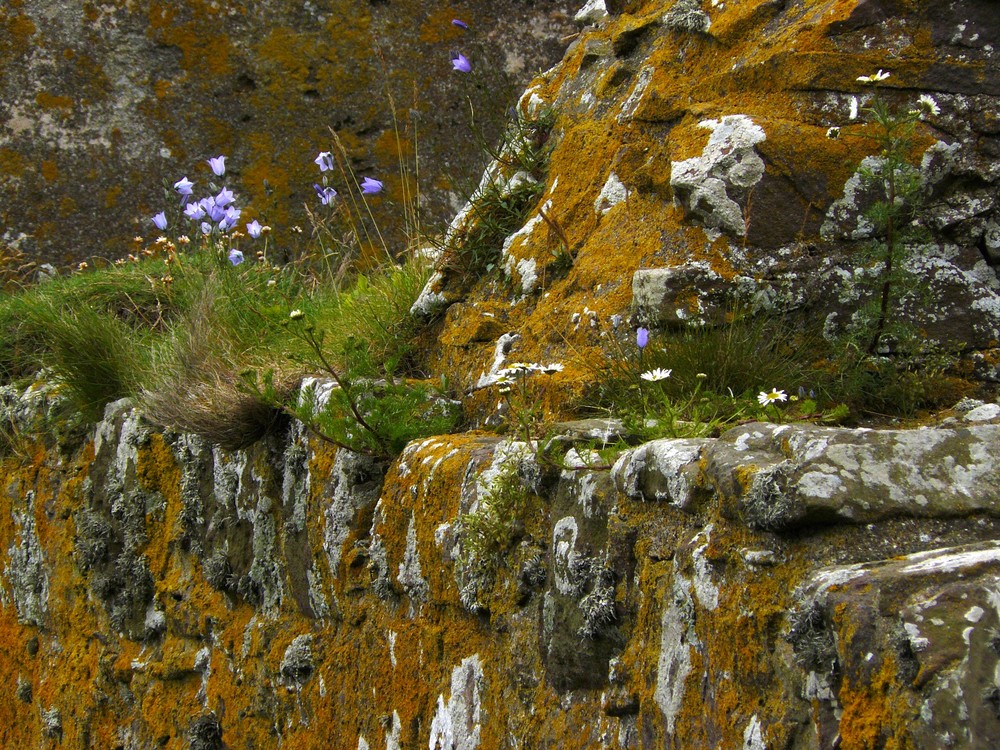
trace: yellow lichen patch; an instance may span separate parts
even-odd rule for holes
[[[173,84],[172,82],[164,79],[158,79],[153,86],[154,95],[157,99],[161,100],[165,99],[172,94]]]
[[[37,648],[37,629],[18,624],[16,610],[12,604],[0,605],[0,641],[4,646],[0,651],[0,672],[7,676],[7,696],[0,703],[0,738],[26,746],[37,746],[38,741],[37,714],[37,704],[23,700],[14,691],[25,683],[31,686],[32,698],[38,693],[38,683],[36,672],[39,657],[29,654],[29,641],[35,645],[31,648]],[[7,565],[6,552],[12,540],[9,522],[0,521],[0,548],[4,553],[0,558],[0,569]],[[13,734],[14,728],[18,728],[17,734]],[[10,733],[9,738],[4,732]]]
[[[449,540],[436,538],[444,524],[450,525],[452,537],[460,514],[461,494],[470,460],[478,456],[480,461],[488,456],[498,438],[472,433],[466,435],[433,437],[410,445],[387,476],[386,489],[381,500],[381,509],[385,522],[381,528],[393,578],[406,554],[408,542],[407,535],[412,515],[422,576],[427,580],[430,593],[435,602],[459,606]]]
[[[199,75],[208,78],[230,75],[234,68],[232,42],[223,34],[211,34],[207,28],[196,20],[177,22],[173,12],[158,3],[151,3],[149,11],[149,34],[160,43],[174,46],[181,50],[181,67],[187,71],[198,71]]]
[[[465,31],[451,23],[452,19],[457,18],[469,25],[474,34],[476,24],[474,16],[464,10],[444,6],[437,8],[433,8],[419,27],[419,37],[421,42],[430,45],[439,45],[445,42],[449,42],[453,45],[467,38],[469,32]]]
[[[53,182],[59,178],[59,168],[53,160],[49,159],[45,159],[42,163],[41,167],[42,177],[44,177],[46,182]]]
[[[26,157],[13,149],[5,148],[0,148],[0,170],[4,175],[4,179],[16,178],[21,177],[26,170],[28,165],[28,161]]]
[[[839,722],[841,746],[844,750],[911,750],[914,746],[907,734],[893,731],[894,727],[908,726],[915,713],[909,706],[900,690],[895,656],[887,651],[880,654],[881,664],[876,672],[857,684],[848,679],[843,681],[837,695],[842,711]]]
[[[52,94],[51,92],[43,91],[36,94],[36,104],[43,109],[59,109],[66,113],[73,109],[74,105],[74,101],[72,97],[61,95]]]
[[[28,15],[22,14],[13,14],[6,10],[0,9],[0,28],[10,40],[10,53],[16,55],[22,55],[28,50],[30,38],[36,33],[37,29],[34,23]]]
[[[123,191],[123,187],[119,185],[115,185],[106,190],[104,194],[104,206],[107,208],[114,208],[118,203],[119,198]]]
[[[62,217],[69,217],[77,213],[78,205],[75,200],[68,196],[63,196],[59,202],[59,215]]]

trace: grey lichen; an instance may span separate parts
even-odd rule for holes
[[[207,582],[215,589],[224,592],[233,592],[237,582],[225,548],[219,547],[210,555],[204,559],[202,564],[203,574]]]
[[[126,633],[131,639],[140,640],[146,636],[146,614],[155,592],[154,582],[146,560],[129,551],[122,551],[111,564],[93,575],[91,586],[99,598],[103,600],[108,610],[109,619],[113,630]]]
[[[19,623],[39,626],[43,625],[47,616],[49,587],[48,568],[35,521],[35,492],[27,491],[23,498],[24,510],[13,512],[14,520],[17,531],[16,540],[8,549],[9,562],[2,572],[10,585]]]
[[[708,33],[711,24],[710,17],[701,8],[700,0],[678,0],[664,16],[662,20],[665,27],[681,32],[692,33]]]
[[[84,507],[76,514],[75,558],[80,569],[86,571],[108,560],[114,540],[114,530],[111,524],[104,515],[90,508]]]
[[[280,673],[287,684],[300,687],[311,677],[315,670],[315,665],[312,650],[313,636],[306,634],[295,637],[284,653],[280,666]]]
[[[42,710],[40,716],[42,729],[45,736],[49,738],[61,741],[63,732],[61,713],[58,707],[53,706],[46,710]]]
[[[783,461],[776,464],[759,469],[754,475],[743,498],[743,508],[745,521],[751,528],[767,530],[780,528],[788,522],[794,504],[786,492],[785,485],[791,466],[791,462]]]
[[[182,470],[180,486],[181,507],[180,520],[182,534],[181,543],[186,549],[194,554],[201,554],[203,550],[202,538],[205,531],[205,494],[204,480],[209,475],[212,455],[210,444],[202,438],[189,434],[183,434],[178,437],[174,446],[175,453]]]
[[[826,625],[822,607],[815,601],[811,601],[789,614],[789,630],[784,639],[793,646],[796,662],[805,670],[822,674],[830,674],[835,670],[837,661],[836,647],[832,630]]]
[[[375,516],[372,526],[372,531],[368,547],[368,568],[373,592],[384,601],[388,601],[394,598],[395,594],[390,577],[387,551],[384,542],[376,531],[377,527],[384,522],[384,517],[380,503],[376,505]]]
[[[188,738],[190,750],[222,750],[225,746],[223,742],[221,724],[214,712],[200,715],[192,721],[188,729]]]
[[[661,619],[660,657],[658,663],[654,699],[664,715],[668,737],[672,736],[683,703],[687,678],[693,667],[692,650],[701,646],[694,627],[695,612],[690,583],[679,574],[675,574],[671,595],[665,605]]]
[[[32,703],[33,699],[33,687],[31,682],[18,675],[16,693],[17,698],[22,702],[28,704]]]
[[[617,617],[615,601],[615,577],[612,571],[602,566],[593,581],[591,590],[580,600],[579,605],[583,618],[583,623],[577,632],[581,638],[592,639],[599,637],[604,634],[609,626],[616,621]]]

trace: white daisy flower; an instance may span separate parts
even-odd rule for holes
[[[666,379],[670,377],[673,369],[656,368],[656,369],[642,373],[640,377],[645,380],[652,382],[654,382]]]
[[[875,73],[868,76],[859,76],[856,80],[863,83],[875,83],[883,81],[889,78],[891,74],[880,69]]]
[[[934,98],[928,94],[921,94],[918,99],[918,103],[920,110],[929,114],[936,116],[940,114],[940,108]]]
[[[773,389],[769,392],[763,392],[759,393],[757,398],[760,405],[765,406],[775,402],[782,402],[786,401],[788,397],[783,390]]]

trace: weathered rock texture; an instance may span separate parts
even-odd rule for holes
[[[91,430],[54,444],[37,443],[3,460],[4,513],[0,514],[0,667],[17,694],[0,705],[0,739],[5,747],[254,748],[268,747],[507,748],[521,747],[980,748],[1000,742],[1000,507],[989,446],[1000,438],[1000,418],[902,433],[748,424],[716,439],[659,441],[624,451],[611,469],[587,449],[568,451],[563,470],[539,465],[525,445],[478,433],[425,439],[387,466],[304,439],[298,426],[245,451],[227,453],[191,436],[153,432],[126,402],[119,402]],[[525,497],[521,518],[497,543],[497,557],[476,559],[468,514],[482,513],[505,482]],[[8,402],[5,418],[27,430],[45,407],[44,392]],[[818,472],[853,489],[839,512],[809,476]],[[776,452],[789,467],[778,481]]]
[[[830,333],[843,332],[867,297],[863,254],[872,234],[857,170],[864,159],[871,168],[876,149],[864,107],[872,103],[873,87],[856,80],[882,69],[891,72],[878,91],[892,107],[908,112],[925,93],[941,108],[916,124],[911,162],[920,169],[925,239],[909,247],[906,263],[927,285],[903,298],[899,312],[932,340],[978,352],[980,376],[997,379],[1000,308],[997,243],[1000,148],[1000,58],[995,5],[985,1],[956,4],[935,0],[806,0],[705,3],[678,2],[627,2],[582,33],[558,65],[534,81],[520,102],[525,116],[551,109],[555,114],[547,173],[541,177],[540,198],[521,229],[504,244],[501,265],[515,290],[513,306],[488,283],[466,290],[442,273],[429,288],[421,310],[448,307],[429,346],[428,366],[471,388],[492,367],[499,335],[506,335],[509,361],[551,361],[569,351],[565,380],[587,381],[587,363],[605,358],[607,336],[630,334],[624,321],[656,327],[719,322],[732,308],[805,310]],[[498,184],[514,177],[497,164]],[[469,335],[487,322],[494,335]],[[466,233],[476,228],[467,215],[459,224]]]
[[[529,446],[478,431],[417,441],[387,466],[307,440],[298,424],[243,451],[227,452],[188,435],[155,433],[127,403],[117,403],[90,429],[13,442],[19,451],[4,458],[0,526],[0,664],[15,696],[0,703],[0,739],[5,746],[124,748],[728,748],[983,748],[1000,742],[1000,503],[994,459],[1000,438],[1000,406],[986,403],[947,422],[910,433],[748,423],[714,439],[657,441],[625,450],[609,465],[579,436],[614,431],[592,424],[568,429],[562,466],[539,465]],[[489,420],[497,400],[488,386],[505,362],[566,360],[543,404],[558,413],[585,387],[611,336],[632,337],[628,317],[654,325],[717,319],[735,296],[827,315],[832,329],[851,314],[853,255],[864,237],[853,170],[870,149],[851,113],[870,94],[855,77],[889,67],[885,93],[904,106],[922,91],[935,95],[943,112],[919,126],[917,152],[933,209],[920,218],[933,232],[911,261],[927,271],[937,303],[913,312],[928,335],[975,350],[985,376],[995,376],[999,315],[995,244],[998,131],[995,7],[989,2],[838,0],[694,2],[587,3],[585,27],[560,65],[534,82],[519,106],[527,116],[553,109],[552,152],[539,201],[523,227],[495,249],[501,258],[486,280],[462,278],[454,270],[474,212],[455,222],[452,248],[417,311],[447,310],[427,326],[425,365],[467,391],[472,419]],[[48,395],[37,389],[3,394],[14,435],[45,434]],[[490,538],[474,537],[475,524],[515,495],[520,512]],[[510,183],[532,178],[498,162],[485,178]],[[573,266],[548,273],[563,243]],[[216,59],[211,49],[194,48],[193,64]]]
[[[0,8],[0,248],[11,246],[41,260],[60,263],[92,256],[124,257],[135,234],[152,235],[149,217],[165,208],[162,184],[188,176],[203,188],[211,174],[203,160],[221,153],[228,155],[228,184],[251,206],[245,220],[257,216],[274,227],[277,248],[297,241],[292,225],[310,226],[302,204],[317,205],[312,186],[319,173],[312,161],[318,151],[331,149],[330,128],[343,139],[358,175],[379,175],[395,202],[401,198],[397,148],[388,98],[392,94],[402,129],[412,120],[413,128],[402,134],[402,151],[409,161],[419,152],[425,209],[439,220],[464,200],[482,167],[469,125],[469,104],[475,107],[478,134],[488,141],[496,137],[505,106],[537,71],[555,64],[566,47],[561,38],[574,30],[560,2],[471,2],[460,5],[427,0],[380,2],[205,2],[201,0],[84,2],[10,0]],[[449,54],[461,49],[475,65],[468,77],[452,71]],[[450,24],[456,16],[469,23],[468,33]],[[375,212],[385,227],[394,208]]]

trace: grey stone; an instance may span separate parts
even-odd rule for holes
[[[689,262],[679,266],[651,269],[639,269],[633,275],[632,281],[633,303],[636,320],[649,326],[718,323],[724,322],[727,310],[731,305],[735,287],[706,265],[698,262]]]
[[[766,138],[764,130],[750,118],[744,115],[726,115],[721,120],[705,120],[700,125],[712,131],[701,156],[671,163],[670,184],[676,198],[683,206],[688,215],[710,229],[718,229],[734,236],[743,236],[746,232],[746,223],[741,203],[764,175],[765,164],[753,147]]]
[[[429,746],[444,748],[451,750],[474,750],[480,746],[481,725],[484,715],[481,704],[482,696],[485,691],[483,665],[477,653],[462,660],[461,664],[452,670],[449,697],[447,702],[442,694],[438,696],[436,711],[431,722]]]
[[[907,729],[916,747],[986,748],[1000,745],[1000,723],[997,711],[998,639],[1000,582],[1000,541],[938,549],[881,561],[816,570],[797,593],[800,600],[799,613],[808,613],[808,627],[802,627],[803,617],[799,614],[797,630],[788,635],[801,667],[809,671],[802,683],[827,684],[827,690],[814,694],[819,747],[833,746],[839,733],[845,686],[852,685],[866,691],[876,674],[888,667],[898,679],[881,698],[913,706]],[[817,643],[823,643],[824,658],[815,660]]]
[[[612,470],[612,475],[619,490],[634,500],[666,502],[680,509],[687,509],[692,505],[700,473],[699,462],[703,448],[712,441],[706,439],[665,439],[649,442],[627,452],[619,458]]]
[[[958,428],[930,428],[915,430],[872,430],[765,424],[756,423],[731,430],[705,448],[706,471],[730,512],[743,518],[751,527],[778,529],[801,524],[841,522],[868,523],[896,516],[949,517],[978,513],[1000,515],[1000,468],[994,458],[1000,450],[1000,425],[980,425]]]
[[[313,636],[306,634],[295,637],[291,643],[286,649],[283,655],[279,670],[286,683],[297,686],[301,686],[311,677],[315,670],[315,665],[312,650]]]

